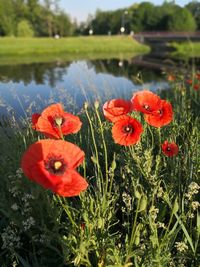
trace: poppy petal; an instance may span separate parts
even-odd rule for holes
[[[151,114],[155,111],[159,110],[161,106],[161,100],[159,96],[148,90],[142,90],[144,91],[135,92],[131,100],[133,108],[133,110],[141,112],[145,114]]]
[[[88,186],[88,184],[84,178],[76,171],[74,170],[70,170],[71,182],[72,183],[65,183],[64,181],[57,186],[54,190],[54,192],[62,196],[66,197],[70,197],[79,195],[81,191],[86,190]]]
[[[122,99],[113,99],[111,100],[106,102],[103,106],[103,112],[106,119],[112,122],[114,122],[119,119],[119,118],[121,115],[125,115],[131,111],[132,107],[131,101],[127,101]]]

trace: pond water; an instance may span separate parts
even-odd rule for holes
[[[164,89],[168,87],[166,80],[160,70],[138,65],[137,60],[122,61],[117,59],[111,60],[98,60],[88,61],[90,60],[81,61],[63,62],[59,61],[52,63],[29,64],[23,65],[0,66],[0,114],[8,116],[14,112],[15,116],[20,117],[28,116],[33,112],[41,112],[43,108],[52,103],[60,102],[64,104],[66,112],[67,111],[76,113],[80,111],[86,101],[91,103],[98,99],[102,104],[109,99],[116,98],[121,98],[128,99],[132,96],[133,92],[145,88],[155,91],[159,89]]]

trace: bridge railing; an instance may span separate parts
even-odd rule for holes
[[[192,32],[184,31],[186,32],[168,32],[164,31],[164,32],[153,31],[151,32],[143,32],[135,33],[134,35],[135,37],[139,36],[150,37],[170,37],[172,36],[177,37],[177,36],[184,37],[186,36],[190,37],[188,36],[195,37],[200,37],[200,31]]]

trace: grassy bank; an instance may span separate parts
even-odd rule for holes
[[[200,45],[199,41],[198,43],[191,42],[188,42],[184,43],[173,43],[172,46],[177,50],[172,54],[175,56],[182,57],[182,58],[186,57],[187,58],[192,57],[192,58],[196,57],[200,57]]]
[[[140,44],[135,41],[130,37],[126,36],[102,36],[100,37],[93,36],[89,37],[76,37],[62,38],[57,40],[52,38],[0,38],[0,64],[21,63],[44,62],[49,62],[57,60],[88,59],[113,58],[129,58],[135,55],[145,53],[149,51],[148,47]]]

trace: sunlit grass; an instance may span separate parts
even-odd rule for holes
[[[91,36],[87,37],[73,37],[56,39],[52,38],[0,38],[0,64],[20,63],[43,62],[47,62],[59,60],[91,59],[118,58],[129,58],[139,54],[145,53],[149,52],[149,48],[137,42],[132,38],[128,36]]]
[[[187,41],[189,42],[177,43],[173,43],[172,45],[176,50],[176,51],[172,53],[176,58],[176,56],[183,59],[194,58],[199,58],[200,56],[200,43],[198,42],[191,42]]]

